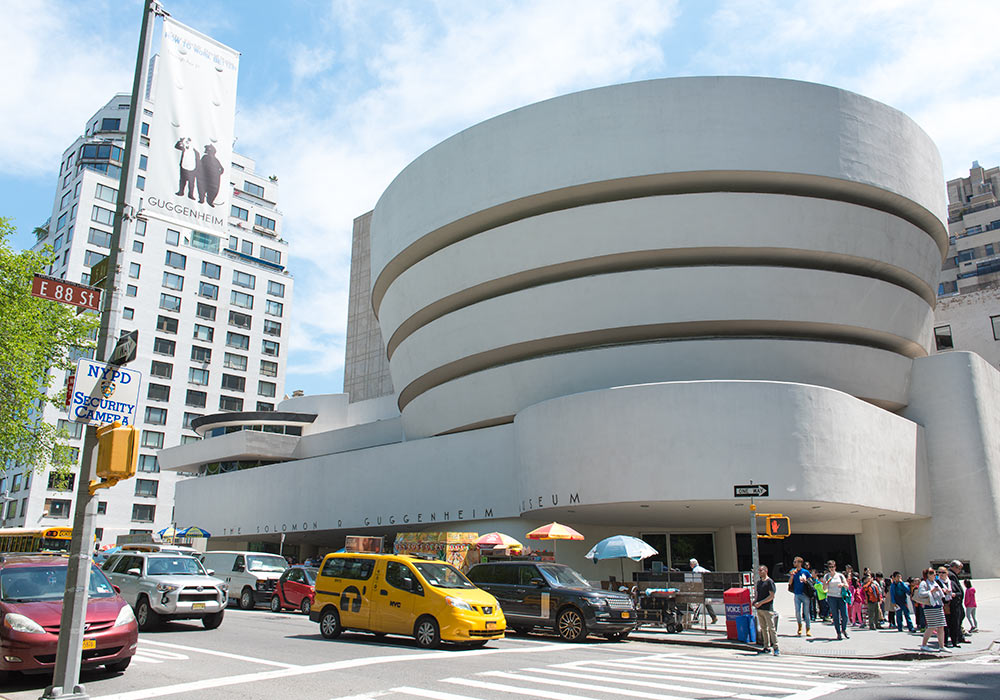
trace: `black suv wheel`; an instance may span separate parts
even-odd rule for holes
[[[571,642],[579,642],[586,638],[587,634],[587,630],[586,623],[580,611],[573,607],[568,607],[559,613],[557,621],[557,631],[559,635],[563,640]]]

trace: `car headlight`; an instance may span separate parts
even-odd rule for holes
[[[30,618],[26,616],[14,613],[8,613],[4,619],[4,626],[14,631],[18,632],[36,634],[44,634],[45,630],[36,622]]]
[[[135,620],[135,617],[133,612],[131,606],[126,604],[121,609],[118,614],[114,624],[115,627],[127,625]]]
[[[180,587],[176,585],[167,584],[163,583],[157,583],[156,590],[160,592],[167,593],[178,589]]]
[[[455,597],[449,596],[445,598],[445,602],[450,606],[459,609],[466,610],[471,612],[474,611],[471,605],[462,599]]]
[[[607,602],[604,598],[596,597],[588,597],[583,600],[589,605],[595,607],[607,607]]]
[[[218,586],[224,593],[229,591],[229,584],[224,582],[221,582]]]

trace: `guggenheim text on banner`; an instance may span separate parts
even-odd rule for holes
[[[164,21],[158,73],[154,95],[154,114],[149,134],[149,155],[143,214],[171,221],[188,228],[225,234],[232,192],[230,176],[239,56],[237,52],[167,17]]]

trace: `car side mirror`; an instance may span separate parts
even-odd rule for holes
[[[530,585],[538,587],[542,587],[546,585],[545,580],[539,577],[534,578],[530,579]]]
[[[138,568],[132,568],[127,570],[127,574],[130,575],[138,577],[141,573],[141,570]]]
[[[212,576],[215,574],[215,570],[213,569],[206,569],[207,575]]]
[[[121,592],[121,590],[119,586],[112,584],[112,587],[115,592],[116,593],[120,594]]]
[[[245,566],[238,564],[234,567],[234,571],[239,572],[244,572],[245,570]]]

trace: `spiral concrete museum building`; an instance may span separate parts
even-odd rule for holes
[[[619,563],[584,564],[583,553],[605,535],[624,533],[644,536],[675,566],[693,555],[719,570],[749,569],[749,503],[733,497],[733,484],[766,483],[771,492],[758,509],[790,516],[794,536],[762,547],[764,563],[831,556],[879,569],[918,572],[930,560],[962,558],[977,576],[1000,576],[1000,374],[973,352],[929,355],[938,272],[948,244],[941,159],[931,139],[905,114],[863,96],[822,85],[777,79],[716,77],[653,80],[583,91],[514,110],[460,132],[417,158],[387,187],[370,218],[370,298],[389,362],[393,396],[353,402],[348,394],[287,399],[274,414],[220,414],[200,419],[205,440],[161,452],[164,467],[194,472],[228,459],[274,463],[182,481],[177,487],[177,520],[206,526],[224,545],[278,543],[278,533],[305,555],[339,546],[345,535],[425,530],[503,531],[516,537],[554,519],[581,530],[587,541],[558,544],[557,557],[596,578],[618,572]]]

